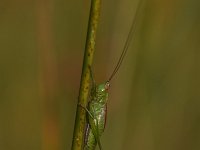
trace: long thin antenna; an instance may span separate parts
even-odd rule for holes
[[[122,53],[114,70],[108,80],[108,82],[111,81],[111,80],[118,71],[126,54],[132,38],[133,38],[134,32],[135,34],[136,25],[136,21],[138,16],[139,10],[139,9],[141,6],[142,0],[140,0],[140,1],[137,8],[135,16],[133,19],[132,24],[130,30],[128,34],[128,36],[125,43]]]

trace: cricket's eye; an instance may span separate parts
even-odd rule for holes
[[[105,90],[108,90],[110,88],[110,84],[108,80],[105,85]]]

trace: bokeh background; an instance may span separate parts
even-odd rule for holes
[[[81,0],[1,0],[0,5],[0,150],[70,150],[71,146],[81,72],[90,2]],[[106,129],[101,139],[103,147],[106,150],[184,150],[200,150],[200,0],[146,0],[141,9],[137,22],[137,28],[134,40],[131,44],[127,55],[119,71],[112,81],[108,106],[108,117]],[[96,49],[93,68],[96,82],[100,83],[107,80],[118,60],[128,33],[139,0],[102,0],[102,10],[98,32]]]

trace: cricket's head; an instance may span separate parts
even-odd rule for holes
[[[107,93],[109,88],[110,88],[110,83],[111,82],[107,81],[106,82],[98,85],[97,90],[98,92]]]

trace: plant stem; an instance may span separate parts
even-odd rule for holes
[[[73,138],[72,145],[71,149],[74,150],[82,150],[82,149],[84,145],[84,132],[86,120],[86,114],[85,110],[81,107],[79,105],[86,107],[88,102],[88,98],[90,82],[90,73],[89,68],[91,67],[93,60],[94,51],[95,47],[96,36],[97,28],[100,12],[101,0],[91,0],[90,16],[89,18],[87,34],[85,49],[83,64],[82,69],[81,81],[80,85],[78,101],[77,109],[76,113],[76,117],[75,121]]]

